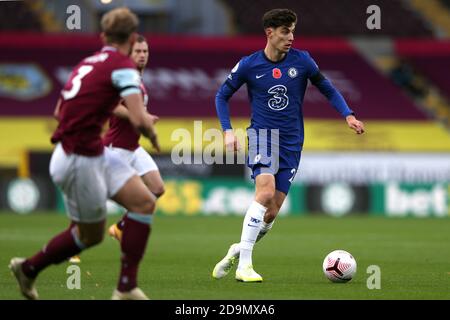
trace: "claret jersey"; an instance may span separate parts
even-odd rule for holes
[[[112,47],[104,47],[101,51],[81,61],[74,69],[61,93],[61,102],[59,114],[59,124],[51,139],[52,143],[61,142],[66,153],[73,153],[88,156],[97,156],[103,153],[104,147],[100,134],[103,126],[119,102],[121,97],[140,92],[140,76],[132,60],[127,56],[122,54]]]
[[[130,121],[126,119],[122,119],[112,114],[109,121],[109,128],[103,139],[104,145],[126,149],[132,151],[136,150],[139,146],[140,133],[134,128]],[[148,102],[148,93],[142,81],[140,85],[141,92],[143,96],[144,102],[144,107],[147,108]]]

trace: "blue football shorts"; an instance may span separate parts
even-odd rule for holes
[[[251,177],[254,181],[259,174],[272,174],[275,178],[275,189],[287,195],[289,191],[291,184],[295,177],[300,163],[301,151],[292,151],[281,148],[279,148],[278,156],[274,151],[274,155],[268,155],[258,154],[255,156],[250,155],[247,159],[247,165],[252,171],[252,175]]]

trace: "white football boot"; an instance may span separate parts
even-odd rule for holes
[[[220,279],[226,276],[239,259],[239,255],[235,256],[234,254],[236,246],[240,245],[238,244],[240,243],[235,243],[230,246],[230,247],[225,257],[215,265],[215,266],[212,273],[212,277],[216,279]]]
[[[249,283],[254,282],[262,282],[263,280],[262,276],[255,272],[252,265],[248,265],[248,266],[242,268],[238,268],[236,271],[235,279],[238,281]]]
[[[111,299],[114,300],[150,300],[140,288],[137,287],[127,292],[122,292],[116,289],[114,291]]]
[[[26,259],[16,257],[11,259],[9,266],[9,268],[13,273],[19,285],[20,290],[23,296],[30,300],[38,300],[38,294],[36,289],[34,286],[35,279],[30,278],[25,275],[22,270],[22,265]]]

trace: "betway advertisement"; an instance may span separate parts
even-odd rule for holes
[[[335,217],[339,217],[358,214],[378,216],[384,216],[396,218],[411,217],[419,218],[432,217],[441,218],[446,217],[450,217],[450,184],[446,183],[430,183],[420,184],[391,182],[384,184],[362,185],[355,185],[344,183],[331,183],[323,185],[310,185],[305,187],[305,191],[306,209],[309,214],[324,214]]]
[[[335,217],[350,215],[378,215],[392,217],[450,217],[450,154],[416,153],[387,154],[381,153],[337,153],[303,152],[299,170],[294,180],[280,215],[323,214]],[[203,164],[175,165],[169,154],[154,156],[164,178],[166,192],[158,201],[157,209],[159,214],[168,215],[243,215],[254,197],[254,185],[250,178],[250,174],[246,165],[209,165]],[[65,211],[61,195],[51,180],[48,171],[50,152],[34,152],[29,155],[28,178],[17,178],[17,172],[12,169],[0,171],[0,209],[26,214],[38,211]],[[110,202],[110,213],[120,213],[121,209]]]
[[[391,183],[360,186],[344,183],[332,183],[321,185],[293,185],[280,212],[280,216],[323,214],[334,217],[343,217],[347,215],[363,215],[384,216],[396,218],[411,217],[419,218],[432,217],[439,218],[450,217],[450,183],[414,184],[392,182]],[[254,186],[240,179],[232,178],[222,178],[194,179],[167,179],[165,183],[166,192],[157,202],[157,214],[172,216],[213,216],[244,215],[254,197]],[[12,179],[6,183],[0,185],[1,200],[0,205],[0,210],[8,210],[22,214],[28,214],[38,211],[42,212],[46,210],[64,212],[64,206],[60,191],[53,187],[50,183],[34,177],[27,179]],[[124,209],[112,202],[108,202],[108,211],[111,215],[124,213]]]
[[[439,218],[450,217],[450,185],[441,183],[431,184],[409,184],[392,182],[385,184],[377,184],[369,186],[359,186],[342,183],[332,183],[325,185],[293,185],[280,212],[280,216],[311,214],[323,214],[333,217],[342,217],[348,215],[363,215],[384,216],[396,218],[411,217],[419,218],[434,217]],[[251,184],[240,182],[234,179],[217,179],[205,180],[188,179],[184,180],[169,180],[166,184],[166,194],[158,200],[157,213],[164,215],[178,215],[187,216],[202,215],[206,216],[217,215],[221,216],[236,215],[244,215],[254,196],[254,188]],[[109,213],[122,213],[121,209],[112,205]]]
[[[446,217],[450,216],[450,186],[448,183],[428,184],[411,184],[390,183],[383,185],[373,185],[372,210],[373,214],[383,214],[392,217],[404,217],[408,216],[415,217]]]

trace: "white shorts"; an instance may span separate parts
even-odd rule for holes
[[[136,150],[132,151],[126,149],[115,147],[108,147],[108,149],[112,150],[120,155],[120,157],[136,170],[139,176],[142,176],[151,171],[158,171],[158,168],[155,162],[149,154],[140,146]]]
[[[90,157],[74,154],[66,154],[61,144],[58,144],[53,152],[50,164],[50,174],[55,184],[62,189],[67,212],[71,220],[84,223],[89,223],[100,222],[106,218],[106,205],[107,199],[115,195],[136,172],[115,153],[105,148],[104,152],[101,156]]]

